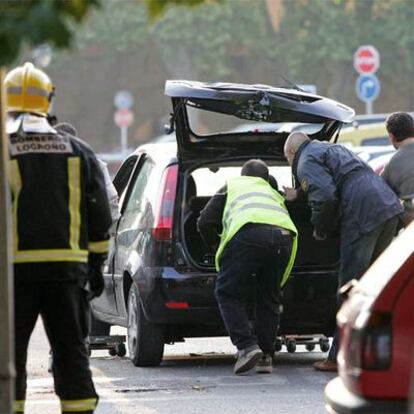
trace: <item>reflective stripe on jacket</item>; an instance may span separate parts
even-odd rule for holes
[[[254,177],[242,176],[227,181],[227,199],[223,214],[223,230],[219,247],[216,256],[216,269],[219,270],[220,266],[220,258],[226,246],[238,231],[247,223],[257,223],[273,225],[290,231],[294,234],[291,256],[282,279],[281,286],[285,283],[289,276],[295,259],[297,248],[297,230],[289,215],[284,203],[283,197],[276,191],[271,188],[267,181],[263,179]]]

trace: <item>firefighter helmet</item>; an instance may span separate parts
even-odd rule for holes
[[[27,62],[22,66],[18,67],[10,71],[5,77],[4,84],[6,99],[6,112],[26,112],[44,116],[48,114],[50,106],[51,100],[54,94],[54,87],[49,77],[41,70],[35,67],[32,63]]]

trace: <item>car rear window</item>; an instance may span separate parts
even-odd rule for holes
[[[321,123],[310,124],[312,123],[286,122],[272,123],[268,122],[252,121],[221,113],[203,110],[188,106],[187,109],[189,117],[190,128],[195,135],[200,137],[204,136],[222,134],[248,133],[257,134],[288,133],[296,131],[302,131],[308,134],[313,134],[319,132],[325,125]]]

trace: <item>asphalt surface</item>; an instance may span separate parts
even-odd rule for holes
[[[257,375],[254,371],[240,376],[232,375],[234,349],[228,338],[201,338],[166,347],[165,357],[160,367],[154,368],[135,368],[127,357],[123,358],[109,356],[107,351],[92,351],[91,365],[97,390],[100,396],[100,402],[96,414],[170,414],[174,412],[182,414],[242,414],[246,413],[287,414],[320,414],[325,413],[323,399],[323,390],[326,383],[335,375],[315,372],[312,367],[313,362],[325,356],[317,351],[307,352],[300,346],[294,355],[283,351],[277,355],[273,373]],[[46,414],[59,413],[59,402],[53,392],[53,380],[47,371],[48,363],[48,345],[41,322],[38,322],[30,344],[28,368],[28,387],[26,413],[33,414]],[[112,333],[125,334],[125,330],[117,327]]]

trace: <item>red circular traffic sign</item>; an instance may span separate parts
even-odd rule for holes
[[[118,109],[114,114],[114,121],[117,126],[121,128],[126,128],[130,126],[133,123],[134,119],[134,115],[132,111],[128,109]]]
[[[354,55],[354,67],[356,71],[360,74],[371,74],[375,73],[378,69],[380,65],[380,55],[378,51],[374,46],[370,45],[363,45],[358,48]]]

